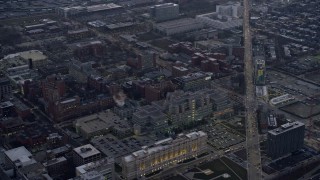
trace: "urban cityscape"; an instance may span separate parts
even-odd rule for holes
[[[0,180],[224,180],[320,180],[320,0],[312,0],[113,0],[0,0]]]

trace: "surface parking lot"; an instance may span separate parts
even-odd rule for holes
[[[214,125],[211,124],[204,126],[201,130],[205,131],[208,135],[208,143],[217,149],[224,149],[236,144],[240,143],[245,141],[245,138],[239,134],[234,130],[227,127],[221,124],[218,124]]]

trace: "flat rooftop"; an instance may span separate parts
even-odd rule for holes
[[[80,157],[85,158],[96,155],[100,153],[100,151],[95,148],[95,147],[90,144],[86,144],[88,145],[84,145],[73,149],[73,151],[77,153]]]
[[[7,157],[17,166],[25,166],[30,165],[36,163],[36,161],[32,158],[32,154],[23,146],[20,147],[12,149],[9,150],[4,152]]]
[[[91,140],[91,143],[104,154],[108,157],[112,157],[116,160],[121,157],[129,154],[140,149],[141,149],[142,146],[148,146],[153,144],[154,142],[153,140],[146,136],[134,136],[123,139],[119,139],[114,136],[110,134],[108,134],[108,135],[97,137]]]
[[[19,53],[20,57],[26,60],[31,59],[34,61],[42,60],[47,59],[47,55],[46,57],[41,51],[37,50],[29,50],[31,51],[27,51],[21,52]]]
[[[101,112],[99,113],[83,117],[75,120],[76,122],[76,127],[79,128],[80,128],[87,133],[97,132],[98,131],[111,128],[112,127],[116,124],[121,123],[120,121],[120,117],[115,114],[111,112]]]
[[[288,123],[281,125],[281,127],[268,131],[268,133],[274,135],[278,135],[289,131],[293,129],[295,129],[300,127],[305,126],[305,124],[301,122],[297,121],[289,123]]]
[[[178,6],[178,4],[170,3],[166,3],[162,4],[159,4],[152,7],[159,8],[164,8]]]
[[[170,21],[162,22],[163,23],[158,23],[156,24],[157,28],[162,29],[171,29],[181,27],[187,26],[195,24],[201,24],[203,23],[199,22],[192,18],[182,18],[184,19],[179,19]]]
[[[148,147],[149,146],[145,146],[143,147],[139,150],[129,155],[124,157],[124,159],[126,162],[130,162],[134,160],[136,158],[140,158],[156,152],[158,152],[168,148],[170,148],[176,143],[177,139],[178,141],[185,138],[188,139],[197,139],[195,138],[206,136],[207,134],[202,131],[197,131],[199,132],[192,132],[188,134],[179,134],[177,138],[175,139],[169,138],[161,140],[156,142],[152,145]]]
[[[114,159],[112,158],[104,158],[102,159],[101,159],[97,161],[88,163],[89,164],[86,164],[76,167],[76,169],[79,173],[84,174],[91,171],[95,171],[94,170],[99,172],[105,170],[107,167],[108,166],[112,165],[113,167]]]
[[[209,75],[204,74],[206,73],[199,72],[195,72],[197,73],[191,73],[187,75],[175,78],[177,80],[185,82],[194,80],[204,78],[208,76]]]
[[[108,3],[110,4],[101,4],[89,6],[87,6],[87,12],[94,12],[106,10],[117,9],[122,7],[122,6],[112,3]]]
[[[63,162],[66,162],[68,160],[66,158],[62,156],[62,157],[55,158],[48,161],[42,164],[46,167],[49,166]]]

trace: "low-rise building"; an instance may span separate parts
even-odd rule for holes
[[[112,132],[115,134],[121,136],[119,137],[124,137],[132,132],[130,127],[126,121],[122,119],[111,111],[107,111],[105,112],[101,112],[91,115],[83,117],[80,118],[75,120],[75,126],[77,133],[83,136],[84,138],[89,139],[95,136],[98,136],[106,134],[110,132]]]
[[[198,72],[194,73],[191,73],[187,75],[175,78],[173,81],[177,83],[180,88],[185,91],[195,91],[200,90],[205,88],[209,88],[211,83],[211,76],[208,75],[202,72]]]
[[[104,180],[114,180],[115,178],[114,163],[114,159],[110,158],[103,158],[103,159],[93,162],[76,167],[76,176],[81,176],[90,172],[96,171],[97,172],[101,174],[104,178]]]
[[[198,30],[204,27],[202,22],[196,20],[191,18],[186,18],[182,19],[174,20],[155,24],[154,27],[156,30],[157,31],[165,35],[169,36],[177,34],[185,33],[193,31]]]
[[[101,158],[101,154],[99,150],[98,150],[90,144],[87,144],[73,149],[73,159],[74,165],[78,166],[92,162],[99,160]]]
[[[179,163],[202,154],[207,151],[207,134],[201,131],[197,132],[193,132],[188,134],[180,134],[176,139],[170,138],[159,141],[155,143],[151,146],[146,146],[142,147],[142,149],[122,158],[122,173],[125,179],[129,179],[142,178],[147,175],[162,169],[167,169],[172,168]]]

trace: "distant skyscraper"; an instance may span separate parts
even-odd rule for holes
[[[304,136],[305,126],[303,123],[296,121],[298,122],[289,123],[285,124],[278,128],[273,130],[268,131],[267,150],[267,154],[271,157],[275,159],[290,153],[298,150],[302,148],[304,143]]]
[[[179,6],[178,4],[170,3],[164,3],[166,4],[161,4],[151,7],[151,16],[157,21],[164,21],[174,19],[178,17],[179,15]]]

